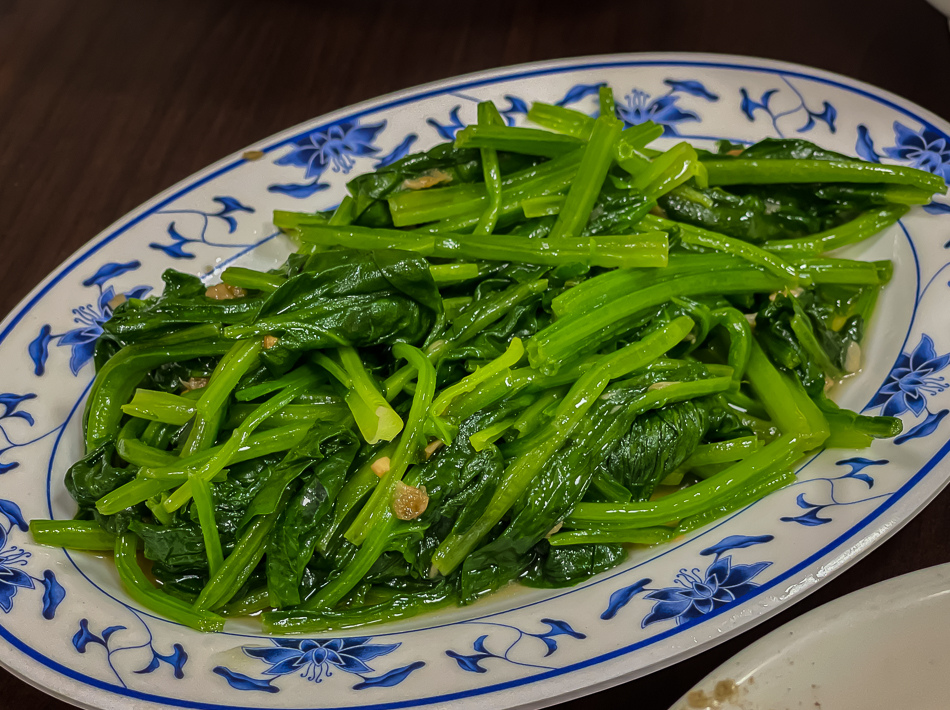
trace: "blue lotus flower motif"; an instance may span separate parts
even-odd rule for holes
[[[344,122],[333,125],[323,131],[314,131],[294,141],[295,150],[275,161],[280,165],[289,165],[305,168],[307,179],[317,178],[329,167],[335,172],[349,173],[355,164],[354,158],[374,155],[379,151],[373,144],[377,135],[386,125],[384,121],[380,123],[361,126],[353,122]]]
[[[70,367],[74,375],[78,373],[82,366],[92,358],[96,340],[103,331],[101,325],[111,317],[112,309],[110,302],[116,297],[113,287],[109,286],[102,291],[96,305],[89,304],[73,309],[74,320],[79,326],[67,332],[59,339],[59,345],[71,347]]]
[[[377,657],[390,653],[401,644],[369,644],[370,638],[348,638],[346,639],[306,639],[302,640],[274,639],[274,647],[247,647],[243,649],[246,655],[262,660],[271,666],[262,674],[276,676],[296,673],[310,681],[321,682],[324,676],[330,677],[332,668],[355,674],[371,673],[373,669],[365,662]]]
[[[919,416],[927,406],[926,396],[932,396],[948,388],[943,377],[933,376],[938,372],[946,368],[950,361],[950,354],[937,356],[932,339],[925,333],[911,355],[902,352],[895,365],[882,386],[869,404],[868,409],[882,407],[882,416],[898,416],[905,412],[910,411]]]
[[[643,618],[642,627],[661,621],[672,619],[679,625],[709,613],[742,597],[757,587],[751,580],[769,566],[770,562],[733,566],[731,556],[718,557],[703,574],[697,569],[680,571],[676,579],[677,587],[669,587],[650,592],[643,598],[655,601],[652,611]]]
[[[70,367],[74,376],[93,357],[96,341],[103,331],[102,324],[111,318],[113,311],[111,303],[117,298],[114,288],[110,285],[102,290],[96,304],[89,304],[73,309],[74,320],[79,326],[61,335],[57,345],[71,347]],[[149,291],[149,287],[140,287],[123,295],[132,298],[139,298]]]
[[[893,159],[909,163],[912,167],[928,171],[942,177],[950,182],[950,138],[931,127],[925,127],[916,132],[896,121],[894,125],[896,146],[882,148],[884,154]]]
[[[27,564],[30,553],[15,546],[6,549],[7,533],[6,528],[0,527],[0,607],[5,613],[9,613],[13,606],[13,599],[19,588],[34,589],[33,579],[19,568]]]
[[[666,133],[675,133],[674,125],[682,121],[699,120],[699,116],[689,111],[682,110],[676,105],[680,97],[675,94],[667,94],[651,100],[651,95],[641,90],[634,90],[626,96],[623,103],[617,101],[616,108],[618,117],[622,119],[627,126],[638,125],[650,120],[664,127]]]

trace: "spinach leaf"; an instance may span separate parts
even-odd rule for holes
[[[612,568],[623,562],[627,554],[623,546],[618,544],[590,544],[552,547],[545,541],[540,544],[541,550],[536,561],[530,566],[520,581],[527,586],[542,588],[558,588],[574,585],[595,575]]]
[[[169,269],[162,276],[165,286],[161,296],[142,300],[134,299],[121,304],[103,325],[104,330],[124,343],[134,342],[163,333],[183,324],[212,323],[230,324],[250,322],[255,318],[263,302],[263,296],[259,295],[230,299],[218,300],[205,296],[206,286],[195,276]]]
[[[69,494],[81,507],[94,506],[96,501],[108,493],[133,479],[136,471],[136,467],[122,467],[113,465],[112,461],[117,460],[114,443],[108,442],[91,451],[67,470],[64,483]]]
[[[573,444],[552,457],[538,476],[534,478],[525,493],[511,522],[496,539],[469,555],[464,562],[460,579],[461,598],[467,603],[514,580],[534,561],[533,549],[568,513],[573,506],[582,499],[590,483],[594,469],[594,456],[584,444]]]
[[[804,236],[816,233],[846,220],[852,213],[838,215],[838,208],[829,216],[824,214],[823,205],[812,196],[803,200],[801,191],[771,187],[768,191],[752,188],[726,190],[720,187],[702,189],[692,186],[679,186],[657,201],[670,219],[738,238],[756,244],[770,240]]]
[[[409,480],[412,485],[425,487],[429,500],[427,508],[418,521],[427,528],[420,541],[413,566],[418,577],[428,578],[432,554],[455,526],[462,530],[472,524],[493,494],[504,468],[504,459],[498,449],[492,445],[477,453],[468,440],[471,435],[503,417],[503,411],[478,412],[460,424],[459,433],[450,445],[442,447],[427,461],[414,469]]]
[[[713,398],[704,398],[671,404],[661,409],[648,412],[635,420],[629,430],[600,465],[631,492],[635,501],[649,500],[659,482],[687,459],[701,442],[707,432],[717,424],[721,415]]]
[[[441,299],[424,259],[416,254],[394,250],[371,252],[342,250],[315,254],[309,261],[305,271],[289,279],[265,299],[255,324],[229,327],[225,333],[231,337],[255,337],[271,334],[279,335],[280,346],[264,352],[271,359],[283,350],[295,352],[342,345],[363,347],[396,342],[421,342],[431,329],[436,317],[441,311]]]
[[[846,161],[861,162],[852,157],[822,148],[811,142],[801,139],[783,139],[767,138],[744,149],[741,156],[742,159],[794,159]]]
[[[180,571],[185,570],[193,571],[198,570],[207,574],[207,560],[204,542],[200,526],[195,523],[168,527],[137,520],[131,522],[129,528],[144,541],[145,558],[160,563],[168,570]]]
[[[268,589],[272,604],[279,607],[300,603],[300,584],[305,567],[313,555],[319,534],[319,523],[331,509],[334,500],[342,486],[359,447],[358,439],[347,430],[319,441],[320,459],[314,464],[311,471],[282,513],[267,548],[267,569]],[[299,460],[292,465],[299,465]]]

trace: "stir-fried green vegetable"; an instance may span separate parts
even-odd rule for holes
[[[939,177],[918,170],[862,162],[798,140],[771,140],[714,154],[680,142],[664,152],[646,147],[663,132],[651,123],[623,128],[608,89],[601,89],[599,118],[539,103],[527,115],[542,128],[508,127],[489,102],[455,140],[351,180],[349,196],[333,211],[313,214],[277,212],[273,221],[300,245],[283,267],[266,273],[231,266],[211,289],[193,276],[168,271],[163,296],[123,303],[105,325],[85,418],[86,455],[66,472],[65,485],[79,506],[75,521],[32,521],[36,541],[81,550],[111,550],[129,595],[158,613],[203,630],[221,629],[224,617],[260,612],[266,630],[309,633],[394,620],[453,603],[465,604],[514,581],[543,588],[570,585],[621,563],[630,545],[656,545],[690,532],[791,482],[795,461],[823,446],[863,447],[902,430],[897,419],[866,417],[837,407],[826,394],[830,384],[860,369],[862,336],[892,266],[823,256],[827,251],[872,237],[945,186]],[[140,565],[139,550],[150,563],[150,577]]]

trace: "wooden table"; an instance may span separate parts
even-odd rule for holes
[[[800,62],[855,77],[902,95],[943,116],[950,117],[950,36],[946,20],[922,0],[800,0],[784,3],[759,0],[582,2],[489,0],[474,2],[309,2],[285,0],[0,0],[0,239],[5,257],[0,261],[0,311],[5,313],[69,254],[136,205],[211,162],[290,125],[370,97],[457,74],[535,60],[616,52],[675,50],[744,54]],[[611,706],[664,710],[709,671],[757,638],[811,608],[877,581],[950,560],[950,494],[948,490],[878,550],[788,610],[714,649],[642,679],[565,704],[577,709]],[[69,707],[0,670],[0,707],[51,710]]]

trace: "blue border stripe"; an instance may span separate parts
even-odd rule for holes
[[[817,76],[791,68],[767,67],[709,60],[650,59],[585,62],[519,71],[488,77],[478,77],[456,84],[405,95],[380,104],[370,105],[318,128],[344,120],[351,120],[443,94],[515,80],[578,71],[655,66],[726,69],[794,77],[835,87],[865,97],[900,113],[929,128],[936,126],[906,107],[859,87],[826,77]],[[615,659],[686,631],[723,613],[736,611],[734,607],[727,606],[697,619],[638,642],[574,664],[528,677],[475,689],[405,701],[353,706],[338,706],[339,710],[385,710],[440,703],[483,695],[551,678]],[[19,307],[0,333],[0,344],[6,339],[15,327],[50,290],[90,257],[134,226],[172,202],[247,162],[242,158],[236,158],[208,174],[180,188],[93,243],[65,265]],[[227,705],[200,703],[136,691],[81,674],[43,655],[26,644],[1,624],[0,636],[31,659],[69,678],[93,687],[133,698],[197,710],[260,710],[262,706]],[[794,567],[757,587],[756,594],[745,598],[748,602],[780,584],[824,557],[863,530],[898,502],[928,475],[950,450],[949,440],[916,474],[873,511],[848,530]],[[311,122],[299,132],[263,148],[263,152],[269,153],[314,130]],[[763,620],[768,614],[762,614],[756,620]]]

